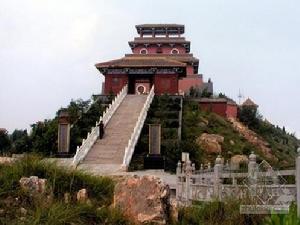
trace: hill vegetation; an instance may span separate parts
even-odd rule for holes
[[[25,130],[14,130],[11,135],[0,133],[0,154],[5,155],[9,155],[15,153],[32,152],[41,154],[45,156],[50,156],[57,153],[57,143],[58,121],[59,114],[62,110],[68,112],[70,118],[70,122],[72,125],[70,135],[70,150],[71,154],[75,152],[77,146],[81,144],[82,139],[86,138],[87,134],[99,119],[104,110],[111,101],[114,96],[109,96],[107,101],[102,101],[94,97],[92,102],[89,100],[85,101],[81,99],[76,100],[72,100],[66,108],[62,108],[57,111],[56,115],[53,119],[49,119],[37,122],[31,125],[31,132],[29,133]]]
[[[162,127],[162,135],[161,154],[165,157],[166,167],[167,170],[175,172],[176,165],[181,156],[181,152],[189,152],[191,160],[195,163],[198,169],[201,163],[213,162],[217,155],[214,153],[209,153],[203,149],[196,143],[196,139],[204,133],[220,135],[224,137],[224,141],[221,145],[222,149],[222,155],[225,159],[229,159],[234,155],[239,154],[248,155],[253,151],[259,156],[259,160],[267,159],[256,146],[247,141],[242,135],[233,128],[230,122],[217,114],[201,111],[197,103],[184,98],[182,113],[182,134],[180,139],[178,135],[178,118],[180,107],[180,99],[173,98],[169,96],[166,95],[162,96],[156,96],[151,106],[140,138],[136,148],[130,168],[134,170],[143,168],[143,159],[148,153],[149,149],[148,124],[153,123],[160,123]],[[285,130],[271,124],[263,120],[256,110],[249,112],[247,108],[242,108],[239,113],[239,119],[247,126],[254,131],[268,142],[273,154],[281,160],[275,166],[281,167],[280,163],[284,161],[286,166],[294,166],[297,146],[300,146],[300,141],[292,134],[288,134]]]
[[[114,183],[110,178],[104,177],[96,177],[82,173],[76,170],[68,170],[58,167],[53,163],[49,163],[36,156],[26,156],[25,158],[11,165],[0,165],[0,224],[6,224],[15,225],[19,224],[30,225],[46,225],[85,224],[125,225],[130,223],[122,214],[119,210],[109,207],[112,202],[114,187]],[[23,176],[36,176],[47,179],[46,193],[32,195],[31,193],[21,188],[19,181]],[[81,203],[76,200],[76,192],[85,187],[89,195],[89,202]],[[64,197],[66,192],[71,196],[67,202]]]

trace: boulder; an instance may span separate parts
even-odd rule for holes
[[[245,155],[233,155],[235,156],[231,157],[231,163],[238,164],[238,165],[242,163],[248,163],[248,157]]]
[[[20,185],[22,189],[27,191],[31,193],[32,194],[44,194],[46,191],[46,179],[41,179],[36,176],[32,176],[30,177],[22,177],[19,181]]]
[[[16,158],[8,157],[0,157],[0,164],[11,164],[15,162],[16,162],[17,159]]]
[[[77,194],[77,201],[82,203],[86,203],[88,200],[88,194],[87,189],[82,189],[78,191]]]
[[[248,164],[248,160],[249,161],[247,156],[245,155],[235,155],[231,157],[230,162],[231,169],[237,170],[240,169],[240,165],[243,163]]]
[[[114,206],[122,209],[124,213],[136,223],[139,224],[166,224],[169,216],[170,202],[170,191],[168,185],[162,183],[160,179],[153,176],[144,176],[142,177],[128,177],[123,180],[116,185],[115,189],[114,202]]]
[[[220,153],[222,149],[220,144],[224,142],[224,137],[220,135],[214,134],[203,133],[200,137],[197,138],[196,143],[202,147],[207,153]]]

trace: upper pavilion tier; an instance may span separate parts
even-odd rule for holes
[[[133,51],[137,46],[142,46],[146,48],[151,45],[155,45],[160,48],[160,47],[168,45],[169,47],[180,46],[185,49],[185,53],[190,53],[190,42],[185,40],[185,38],[180,35],[184,33],[184,25],[176,24],[143,24],[141,25],[136,25],[137,33],[140,34],[140,37],[135,37],[133,41],[128,42],[130,46]],[[161,53],[160,51],[156,53]]]
[[[136,25],[136,27],[138,34],[142,37],[145,35],[150,35],[154,36],[159,35],[163,35],[167,36],[172,35],[177,35],[179,36],[184,33],[184,29],[185,29],[184,25],[178,24],[139,24],[141,25]]]

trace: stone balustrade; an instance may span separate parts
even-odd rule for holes
[[[123,87],[123,88],[117,95],[113,100],[111,104],[109,104],[109,106],[103,113],[101,117],[100,115],[99,121],[96,122],[95,127],[92,127],[91,132],[88,133],[87,138],[82,140],[82,142],[81,146],[77,146],[76,154],[74,155],[73,162],[72,162],[75,167],[81,162],[90,150],[96,141],[99,136],[99,130],[98,126],[101,120],[102,122],[103,120],[104,127],[106,126],[113,115],[124,99],[127,94],[128,90],[128,86],[127,85]]]
[[[219,155],[216,159],[213,167],[209,164],[200,166],[200,170],[196,171],[194,166],[187,155],[184,157],[183,162],[178,163],[176,171],[177,178],[176,197],[177,201],[185,205],[189,205],[193,201],[210,201],[217,200],[222,201],[230,197],[242,199],[248,196],[252,196],[252,198],[256,198],[261,205],[269,206],[273,206],[284,209],[288,207],[293,201],[297,201],[297,205],[300,206],[300,150],[299,148],[296,160],[296,168],[293,170],[275,170],[265,161],[257,163],[256,155],[252,152],[249,156],[248,167],[246,171],[242,171],[232,170],[228,162],[224,164],[224,160]],[[295,176],[296,183],[292,184],[288,184],[283,176]],[[298,206],[298,214],[300,217],[300,208]],[[272,196],[265,200],[265,196]]]
[[[126,148],[125,147],[125,152],[122,166],[124,170],[127,170],[128,167],[132,157],[135,147],[136,144],[138,140],[142,129],[144,125],[145,120],[147,116],[147,113],[150,107],[150,105],[154,97],[154,85],[153,85],[149,93],[142,109],[138,118],[138,121],[137,121],[133,132]]]

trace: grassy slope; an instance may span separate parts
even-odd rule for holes
[[[181,156],[181,152],[185,151],[190,153],[192,161],[198,166],[202,163],[215,160],[217,154],[208,154],[194,142],[203,133],[218,134],[224,136],[224,142],[222,145],[222,155],[227,159],[236,154],[243,154],[248,155],[253,151],[258,155],[260,160],[265,159],[257,147],[250,143],[242,136],[238,132],[234,130],[229,122],[223,118],[213,113],[204,112],[199,110],[197,103],[193,102],[184,101],[183,111],[182,132],[182,141],[178,140],[176,127],[170,127],[170,121],[176,121],[176,111],[173,109],[179,106],[177,102],[165,96],[155,98],[148,114],[147,119],[137,146],[135,152],[131,165],[131,169],[143,169],[143,158],[148,152],[148,123],[162,123],[162,154],[166,160],[166,170],[175,171],[176,165]],[[294,165],[295,147],[299,141],[290,135],[281,133],[277,128],[272,125],[265,125],[260,127],[259,134],[268,141],[276,156],[282,160],[275,166],[281,166],[281,161],[287,161],[286,165]],[[283,141],[287,140],[288,144]]]
[[[297,147],[300,146],[300,140],[299,140],[292,134],[287,133],[284,129],[275,126],[265,121],[259,120],[259,122],[257,126],[252,128],[251,126],[250,129],[253,129],[252,130],[262,137],[269,143],[270,147],[273,151],[274,155],[280,160],[278,164],[279,167],[282,166],[288,167],[291,166],[293,167],[295,163],[295,158],[297,154]]]
[[[30,156],[12,165],[0,165],[0,209],[5,210],[0,215],[0,224],[35,224],[42,225],[79,224],[130,224],[118,210],[110,209],[109,206],[112,201],[114,185],[113,181],[109,178],[103,177],[95,177],[76,171],[71,171],[60,168],[53,164],[46,163],[38,158]],[[47,191],[45,195],[40,195],[33,196],[21,189],[19,183],[19,179],[23,176],[34,176],[47,179]],[[89,204],[81,204],[76,201],[76,192],[85,187],[88,191],[90,202]],[[69,204],[64,202],[64,193],[69,193],[72,197]],[[27,210],[26,215],[22,215],[20,211],[21,207]]]

